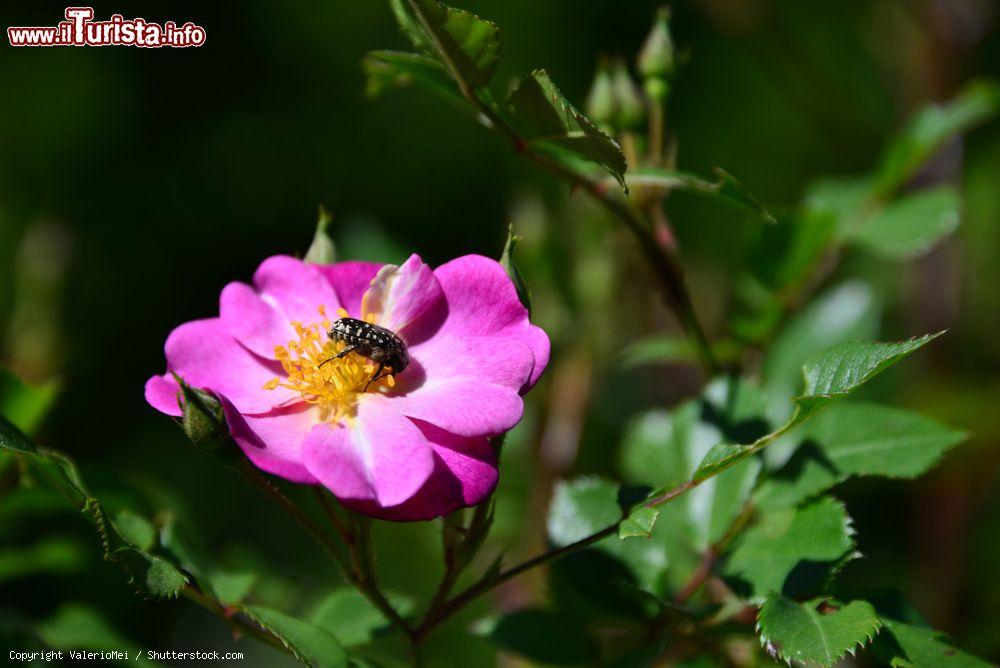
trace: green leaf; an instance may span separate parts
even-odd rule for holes
[[[926,253],[957,228],[960,220],[961,199],[953,186],[941,186],[908,195],[889,204],[853,232],[850,241],[886,259],[901,261],[911,260]]]
[[[647,538],[651,538],[653,529],[657,518],[659,514],[659,509],[645,506],[641,506],[629,514],[621,523],[618,528],[618,532],[619,538],[623,539],[635,537]]]
[[[58,381],[53,379],[38,385],[30,385],[22,381],[10,372],[0,369],[0,414],[29,436],[34,433],[55,402],[60,393],[61,385]]]
[[[748,601],[759,602],[773,592],[795,597],[814,593],[821,588],[837,569],[841,561],[854,553],[853,528],[844,506],[833,498],[823,497],[800,507],[763,512],[756,523],[742,534],[726,560],[722,569],[723,576],[733,589]]]
[[[598,164],[615,177],[621,186],[625,187],[626,160],[617,142],[601,130],[585,116],[576,110],[556,87],[545,70],[539,69],[523,79],[507,100],[512,122],[530,146],[558,157],[564,152]]]
[[[490,639],[502,648],[522,655],[529,659],[552,665],[578,665],[591,662],[598,653],[598,648],[595,642],[577,622],[571,618],[551,611],[536,609],[525,609],[502,617],[489,634]]]
[[[516,289],[519,300],[530,314],[531,308],[531,295],[529,290],[514,262],[513,257],[514,250],[523,237],[514,234],[513,225],[509,225],[507,237],[503,251],[500,259],[500,263],[508,274]]]
[[[317,668],[345,668],[349,665],[346,651],[331,634],[316,625],[300,620],[268,607],[260,606],[245,606],[240,609],[260,625],[275,634],[288,649],[301,661]]]
[[[498,65],[501,48],[498,26],[465,10],[448,7],[434,0],[409,0],[409,7],[416,21],[402,23],[404,31],[420,49],[424,44],[423,34],[427,36],[444,64],[448,67],[455,79],[473,88],[485,87],[492,78]],[[422,29],[422,34],[416,31],[417,25]]]
[[[557,546],[563,546],[584,538],[610,526],[622,518],[621,491],[616,483],[593,477],[584,477],[561,483],[556,486],[548,516],[548,530],[550,541]],[[595,544],[591,550],[603,553],[605,562],[609,558],[620,565],[611,572],[615,577],[614,587],[622,587],[619,576],[623,569],[632,573],[631,580],[638,586],[657,595],[665,595],[661,577],[671,560],[684,559],[692,555],[684,552],[682,547],[678,547],[675,554],[667,555],[667,546],[682,546],[682,522],[665,522],[661,520],[653,528],[651,540],[622,540],[615,536],[611,536]],[[696,555],[688,563],[697,564]],[[672,510],[672,504],[662,510]],[[624,592],[621,597],[628,598]]]
[[[99,611],[83,604],[75,603],[68,603],[61,606],[52,617],[36,626],[38,634],[49,648],[59,650],[107,651],[111,649],[127,651],[129,656],[128,665],[153,666],[160,665],[146,659],[141,647],[121,634]]]
[[[792,318],[767,349],[762,366],[762,375],[770,404],[775,407],[801,390],[802,382],[802,361],[835,345],[868,338],[877,334],[881,312],[881,306],[870,285],[860,280],[843,283],[823,292]],[[780,417],[785,419],[792,408],[789,404]]]
[[[377,632],[390,626],[390,621],[356,589],[345,587],[333,592],[320,601],[310,617],[310,622],[331,634],[346,648],[366,644],[372,641]],[[411,600],[390,595],[391,604],[404,616],[412,610],[413,604]]]
[[[477,112],[467,99],[461,95],[447,71],[437,60],[418,54],[382,50],[369,52],[362,60],[362,69],[366,76],[365,94],[372,98],[380,97],[389,89],[415,85],[431,93],[469,115],[475,117]]]
[[[837,399],[846,395],[941,334],[937,333],[901,342],[884,343],[874,342],[858,342],[838,345],[811,358],[804,364],[805,389],[802,395],[794,399],[795,409],[791,417],[782,427],[748,444],[736,442],[721,443],[710,450],[694,474],[694,480],[700,481],[717,474],[756,452],[785,433],[808,419]]]
[[[116,514],[114,521],[114,526],[125,541],[140,551],[150,551],[156,543],[156,529],[147,519],[136,513],[127,509],[123,509]]]
[[[670,489],[689,480],[706,454],[718,443],[734,440],[752,441],[769,430],[764,418],[765,400],[758,386],[743,379],[718,378],[709,384],[700,399],[681,405],[672,412],[652,411],[632,422],[626,430],[622,451],[622,468],[629,477],[637,482],[652,483],[663,489]],[[695,550],[704,550],[723,536],[748,499],[760,468],[760,461],[748,460],[714,480],[706,482],[671,504],[682,508],[685,521],[690,529],[692,545]]]
[[[809,404],[818,400],[845,395],[939,336],[942,332],[899,342],[861,342],[841,344],[815,356],[806,362],[803,368],[806,383],[803,396],[796,399],[800,403]]]
[[[886,148],[882,161],[876,172],[879,191],[884,193],[894,190],[907,182],[934,153],[949,139],[955,135],[967,131],[994,116],[1000,111],[1000,85],[990,80],[978,80],[969,84],[953,99],[943,104],[932,104],[920,110]]]
[[[666,193],[677,190],[695,195],[708,197],[732,208],[738,209],[754,216],[765,223],[776,223],[775,218],[741,182],[724,170],[718,167],[714,169],[715,180],[711,181],[690,173],[653,167],[641,167],[632,171],[625,181],[631,187],[639,187]]]
[[[957,649],[945,634],[931,628],[923,617],[900,593],[893,590],[874,590],[863,595],[874,607],[884,627],[871,646],[875,656],[888,665],[901,668],[919,668],[925,666],[948,668],[984,668],[995,665]]]
[[[336,249],[329,229],[332,222],[332,217],[325,207],[320,205],[317,224],[313,240],[304,258],[306,262],[317,264],[333,264],[336,260]]]
[[[31,453],[36,451],[34,443],[17,427],[5,418],[4,416],[0,415],[0,449],[11,451],[26,452]]]
[[[618,494],[618,486],[609,481],[592,477],[583,477],[570,482],[561,482],[557,484],[549,510],[547,524],[549,538],[557,545],[566,545],[586,537],[617,522],[622,517],[622,511],[617,502]]]
[[[189,539],[174,522],[168,522],[160,531],[160,541],[163,546],[177,561],[183,569],[194,577],[200,589],[223,605],[234,605],[243,601],[250,593],[259,580],[256,573],[243,569],[229,569],[220,564],[214,557],[208,554],[195,542]]]
[[[121,533],[114,523],[108,521],[102,504],[88,492],[73,460],[57,450],[37,447],[4,419],[0,417],[0,452],[7,451],[21,457],[42,473],[43,477],[59,489],[84,515],[95,527],[102,541],[106,558],[121,565],[130,576],[130,581],[139,588],[140,593],[157,598],[175,598],[188,579],[172,563],[161,557],[139,550]],[[140,529],[131,539],[140,543],[147,542]],[[135,530],[135,525],[129,525],[126,530]]]
[[[429,55],[434,55],[436,52],[430,37],[423,28],[414,18],[409,11],[406,0],[390,0],[390,7],[400,29],[403,33],[411,42],[416,47]]]
[[[53,536],[42,539],[33,545],[19,545],[0,548],[0,583],[40,574],[63,575],[82,571],[87,565],[87,556],[82,545],[76,540],[63,537]]]
[[[821,492],[851,476],[870,475],[904,478],[915,478],[934,465],[943,453],[966,438],[966,434],[949,428],[929,418],[904,410],[866,403],[842,402],[834,405],[795,432],[796,439],[801,444],[791,459],[779,470],[767,478],[755,495],[757,506],[764,508],[788,507]]]
[[[820,599],[799,603],[780,595],[775,595],[768,598],[760,608],[758,624],[762,644],[768,652],[789,662],[795,661],[808,665],[832,666],[848,653],[853,655],[858,647],[870,642],[881,625],[873,607],[865,601],[852,601],[845,605],[826,599]]]

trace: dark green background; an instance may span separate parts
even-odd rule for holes
[[[320,202],[334,211],[341,255],[393,260],[413,249],[433,264],[470,251],[499,256],[507,220],[518,217],[517,201],[538,197],[565,214],[565,187],[516,157],[502,141],[429,96],[406,90],[374,102],[364,99],[359,60],[371,48],[406,48],[383,1],[359,0],[316,3],[97,3],[96,14],[196,22],[207,30],[206,46],[187,50],[115,48],[16,49],[0,45],[0,354],[5,365],[32,382],[58,375],[64,390],[39,438],[76,456],[95,486],[114,490],[123,482],[173,494],[215,545],[252,545],[290,580],[308,586],[333,575],[310,544],[230,474],[187,445],[173,424],[143,403],[142,384],[163,367],[162,342],[173,325],[216,313],[218,292],[227,281],[247,278],[266,255],[306,251]],[[689,57],[675,89],[671,117],[681,145],[680,167],[704,173],[716,164],[725,167],[777,212],[794,204],[811,178],[862,171],[874,161],[886,137],[923,101],[946,98],[974,75],[1000,76],[998,8],[988,0],[802,2],[765,0],[679,2],[674,8],[676,41]],[[950,333],[920,360],[879,386],[880,399],[916,408],[976,434],[937,470],[917,483],[864,481],[842,487],[867,559],[851,572],[904,588],[938,625],[955,635],[964,648],[1000,659],[1000,581],[992,575],[1000,555],[1000,423],[998,261],[1000,254],[1000,126],[994,122],[950,149],[953,170],[961,170],[968,213],[956,238],[911,267],[850,258],[843,273],[867,275],[887,300],[886,337],[950,328]],[[499,82],[544,65],[570,99],[582,103],[599,53],[634,55],[657,2],[472,0],[461,4],[501,25],[505,51]],[[69,516],[0,531],[5,542],[70,529],[94,552],[61,576],[23,579],[0,585],[0,605],[42,619],[66,599],[93,603],[145,647],[188,649],[226,647],[228,630],[186,602],[150,603],[132,595],[117,567],[100,562],[97,543],[78,519]],[[715,333],[723,329],[739,236],[716,210],[681,198],[670,204],[701,311]],[[577,468],[606,472],[623,418],[658,395],[638,391],[659,382],[672,397],[694,389],[691,372],[664,366],[630,384],[618,371],[598,376]],[[425,525],[383,530],[383,561],[391,588],[425,593],[436,576],[434,531]],[[53,25],[63,16],[61,3],[25,2],[3,6],[2,25]],[[560,259],[553,256],[525,271],[538,292],[558,293]],[[512,465],[503,480],[511,499],[533,480],[531,467]],[[635,328],[592,317],[618,347],[629,342]],[[487,657],[485,642],[466,640],[470,659]],[[555,342],[557,355],[581,335],[566,334]],[[573,226],[573,215],[560,215],[549,224]],[[631,290],[650,290],[640,276]]]

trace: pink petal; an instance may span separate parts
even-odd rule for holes
[[[303,484],[319,484],[301,462],[300,450],[307,436],[319,421],[318,410],[303,402],[256,416],[243,415],[228,401],[223,396],[222,404],[231,435],[254,465],[266,472]]]
[[[321,320],[318,310],[320,306],[324,306],[329,316],[334,319],[336,311],[341,305],[336,293],[331,285],[316,266],[288,256],[274,256],[265,260],[254,273],[253,282],[261,298],[279,312],[286,321],[297,321],[307,326]]]
[[[396,410],[409,417],[425,421],[457,435],[468,437],[492,436],[508,430],[518,423],[523,413],[523,404],[519,391],[532,370],[533,358],[530,349],[514,338],[500,339],[483,337],[461,338],[450,336],[436,336],[425,343],[411,348],[411,366],[397,377],[397,385],[387,396]]]
[[[356,261],[346,261],[331,265],[317,265],[317,269],[326,277],[338,295],[341,304],[352,317],[362,318],[361,305],[363,295],[370,286],[376,275],[383,265],[379,263]]]
[[[180,388],[173,376],[168,374],[161,376],[152,376],[145,385],[144,392],[146,401],[153,407],[165,414],[179,418],[182,414],[178,397]]]
[[[408,521],[427,520],[448,514],[459,508],[477,505],[486,499],[495,489],[498,478],[497,466],[493,450],[488,440],[484,438],[467,439],[458,437],[425,423],[417,422],[418,426],[433,447],[435,462],[434,472],[417,493],[412,498],[397,506],[383,508],[370,501],[349,501],[344,504],[358,511],[382,519],[394,521]]]
[[[165,345],[168,370],[176,373],[190,385],[228,398],[241,413],[263,413],[297,398],[298,394],[285,388],[263,389],[264,384],[283,373],[279,365],[261,358],[248,351],[229,335],[218,318],[185,322],[170,333]],[[154,383],[154,407],[166,412],[162,399],[163,387],[158,383]]]
[[[412,375],[414,382],[419,372],[426,377],[426,383],[433,384],[442,383],[449,379],[463,379],[503,386],[517,391],[528,378],[534,366],[534,358],[531,350],[525,343],[513,338],[468,336],[458,337],[448,334],[439,334],[422,343],[408,347],[415,370]],[[408,378],[408,369],[396,378],[403,392],[415,384]],[[413,386],[412,391],[417,392],[421,388]]]
[[[302,449],[302,460],[309,472],[340,499],[371,500],[383,507],[398,505],[413,496],[427,480],[434,468],[433,450],[422,432],[410,421],[393,409],[386,398],[373,394],[360,397],[352,427],[327,423],[316,426],[306,439]]]
[[[550,350],[548,337],[541,329],[529,324],[527,311],[518,299],[515,287],[501,265],[492,259],[477,255],[467,255],[451,261],[437,268],[434,272],[444,292],[448,307],[447,316],[437,333],[461,336],[500,336],[522,341],[533,351],[535,363],[523,391],[525,391],[538,380],[548,363]]]
[[[416,324],[421,317],[430,312],[440,312],[444,305],[444,296],[440,286],[433,272],[415,253],[400,268],[389,264],[383,267],[372,282],[362,301],[362,311],[366,314],[371,313],[376,315],[376,321],[379,325],[401,334],[409,341],[414,341],[407,334],[406,328]]]
[[[220,318],[228,333],[250,350],[258,355],[267,359],[275,359],[275,346],[283,346],[296,337],[296,333],[283,313],[267,302],[251,287],[243,283],[234,282],[227,285],[223,290],[220,297]]]

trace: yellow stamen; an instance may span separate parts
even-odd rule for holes
[[[337,309],[337,313],[339,317],[344,318],[349,317],[349,313],[348,312],[345,308],[341,307]]]
[[[369,323],[370,324],[375,324],[376,320],[376,315],[373,313],[367,313],[364,317],[365,321]]]
[[[298,338],[288,342],[287,346],[275,346],[275,357],[282,366],[286,377],[270,379],[263,387],[268,390],[284,387],[300,393],[304,401],[319,406],[321,419],[335,422],[352,419],[356,411],[357,398],[377,369],[377,365],[367,358],[354,352],[339,358],[335,356],[347,347],[343,342],[330,340],[325,333],[330,325],[321,307],[320,312],[325,322],[305,326],[298,322],[291,322]],[[370,384],[370,391],[379,391],[381,385],[381,381]],[[388,387],[394,386],[396,380],[388,375],[385,379]]]

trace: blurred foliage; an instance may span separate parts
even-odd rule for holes
[[[506,616],[485,619],[482,601],[428,639],[431,665],[491,665],[499,648],[544,662],[571,664],[598,645],[622,665],[646,665],[663,651],[680,660],[691,647],[632,649],[626,635],[594,638],[591,628],[623,629],[620,619],[666,624],[679,612],[664,600],[683,586],[705,547],[724,539],[763,464],[779,472],[753,494],[764,515],[736,542],[721,575],[764,595],[786,565],[760,561],[804,527],[831,528],[815,567],[765,601],[764,635],[776,644],[793,624],[810,623],[848,650],[872,633],[872,608],[884,626],[872,650],[877,658],[966,657],[897,594],[839,591],[803,605],[786,597],[807,595],[832,570],[850,587],[880,582],[901,590],[963,649],[998,661],[1000,507],[998,307],[995,286],[1000,284],[1000,125],[987,119],[998,104],[996,88],[979,77],[1000,77],[1000,14],[987,0],[853,0],[844,3],[694,0],[674,3],[667,131],[676,138],[675,168],[628,169],[627,185],[671,188],[665,204],[699,311],[722,358],[759,374],[760,387],[705,390],[630,241],[592,204],[524,161],[474,122],[431,96],[388,90],[411,80],[464,107],[435,62],[372,49],[409,48],[387,3],[243,4],[238,11],[214,5],[157,2],[97,9],[205,25],[209,41],[199,49],[3,49],[0,81],[11,94],[0,108],[0,331],[2,432],[66,450],[80,470],[47,449],[30,460],[0,452],[0,636],[9,647],[243,650],[250,665],[272,666],[289,659],[262,644],[235,640],[227,626],[185,600],[153,604],[137,596],[116,564],[101,562],[101,537],[73,512],[99,498],[105,541],[138,582],[174,590],[178,564],[212,595],[274,629],[302,655],[334,655],[341,644],[374,665],[397,665],[404,649],[377,612],[347,590],[307,536],[142,401],[142,382],[162,365],[162,340],[174,324],[214,313],[217,290],[275,252],[305,254],[314,238],[317,204],[329,207],[337,257],[395,261],[413,249],[433,264],[470,251],[500,258],[509,221],[520,238],[515,257],[537,320],[553,337],[555,362],[530,402],[525,420],[506,440],[493,534],[468,583],[503,549],[512,561],[587,533],[579,515],[566,534],[558,519],[581,495],[598,510],[586,515],[598,530],[620,513],[615,484],[593,477],[555,486],[555,479],[593,474],[658,485],[686,480],[720,436],[744,445],[788,419],[805,359],[842,341],[951,330],[923,353],[859,390],[864,402],[842,404],[740,463],[639,526],[653,537],[607,541],[505,585],[496,599]],[[601,129],[581,126],[571,103],[582,109],[600,55],[635,59],[658,3],[589,3],[480,0],[460,4],[502,26],[503,59],[484,47],[468,68],[503,91],[544,64],[511,99],[531,102],[533,127],[560,128],[555,140],[621,174]],[[432,596],[440,571],[440,523],[374,527],[382,581],[405,608]],[[892,457],[862,467],[845,456],[851,442],[824,437],[824,429],[838,423],[891,434]],[[38,1],[6,12],[7,25],[50,25],[61,18],[64,5]],[[904,484],[847,475],[910,477],[962,436],[948,424],[969,431],[969,440],[926,478]],[[916,420],[934,436],[915,460],[911,427]],[[734,641],[728,656],[707,656],[712,664],[760,652]],[[646,462],[669,442],[671,460],[652,470]],[[555,94],[554,79],[565,97],[540,106],[538,91]],[[824,497],[798,504],[833,485],[843,505]],[[296,503],[315,511],[310,495],[288,488]],[[683,615],[715,615],[694,600]],[[834,531],[848,511],[855,530]]]

